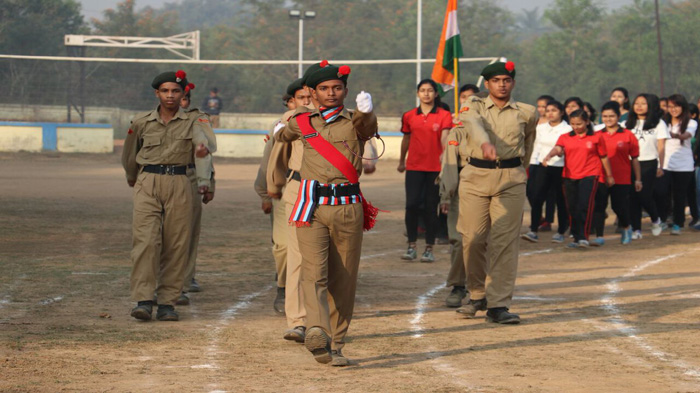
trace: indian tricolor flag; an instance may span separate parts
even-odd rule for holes
[[[463,55],[457,19],[458,0],[448,0],[446,12],[435,63],[433,69],[431,77],[438,85],[441,91],[441,95],[455,87],[458,82],[455,73],[455,60]],[[457,77],[459,71],[457,68]]]

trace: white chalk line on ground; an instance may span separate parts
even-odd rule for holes
[[[397,254],[403,251],[405,251],[401,249],[397,250],[395,250],[376,254],[364,255],[359,259],[363,260],[377,258],[382,257],[388,255]]]
[[[638,273],[648,268],[666,261],[689,254],[700,249],[695,247],[695,249],[685,252],[662,257],[646,262],[631,269],[622,276],[611,280],[606,284],[607,292],[600,300],[602,307],[611,317],[610,321],[619,332],[629,339],[643,351],[660,361],[667,363],[684,373],[682,374],[700,379],[700,370],[696,367],[692,366],[681,360],[672,358],[666,353],[654,347],[645,338],[638,336],[638,329],[628,324],[622,316],[615,298],[617,294],[621,292],[620,284],[621,282],[633,277]]]
[[[217,324],[209,331],[210,338],[206,353],[209,363],[200,365],[194,365],[189,367],[195,369],[205,369],[218,370],[220,367],[216,359],[216,355],[220,352],[220,347],[219,343],[221,339],[221,333],[228,325],[230,321],[234,319],[240,312],[250,307],[254,300],[272,289],[275,285],[271,284],[261,290],[245,295],[237,302],[221,313]],[[227,391],[215,389],[209,393],[222,393]],[[214,382],[208,385],[213,388],[218,388]]]
[[[108,275],[108,273],[100,272],[71,272],[71,275]]]

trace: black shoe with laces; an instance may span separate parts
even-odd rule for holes
[[[497,308],[489,308],[486,315],[486,321],[495,323],[504,324],[520,324],[520,317],[516,314],[510,313],[506,307],[499,307]]]
[[[159,305],[158,308],[156,318],[160,321],[179,321],[179,315],[175,311],[174,306],[168,305]]]
[[[139,301],[136,307],[132,309],[132,310],[130,315],[134,318],[140,320],[146,321],[150,321],[152,317],[152,310],[154,303],[153,301]]]

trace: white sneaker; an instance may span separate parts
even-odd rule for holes
[[[658,221],[654,223],[652,223],[651,227],[651,231],[653,236],[659,236],[661,233],[663,229],[660,223]]]
[[[641,240],[643,236],[640,230],[636,230],[632,233],[631,238],[633,240]],[[653,236],[657,236],[659,235],[655,235]],[[659,232],[660,234],[660,231]]]

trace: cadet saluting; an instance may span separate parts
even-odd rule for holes
[[[307,77],[306,84],[320,105],[318,109],[298,108],[286,127],[275,135],[276,140],[288,142],[301,138],[304,146],[299,194],[290,219],[296,224],[299,247],[302,258],[301,273],[301,286],[307,315],[305,345],[318,362],[342,366],[349,364],[341,351],[353,311],[358,270],[363,236],[362,230],[371,228],[376,212],[362,196],[359,185],[359,175],[362,171],[362,156],[365,141],[377,133],[377,120],[372,111],[371,95],[362,91],[357,97],[357,110],[352,116],[343,106],[347,91],[347,79],[351,69],[347,66],[336,67],[325,61],[320,64],[321,68]]]
[[[490,64],[481,72],[490,95],[483,99],[472,95],[461,110],[455,138],[449,143],[461,145],[459,151],[466,159],[466,165],[460,173],[458,230],[462,235],[468,287],[471,299],[460,311],[468,317],[473,317],[477,311],[488,309],[487,321],[506,324],[516,324],[520,322],[519,316],[508,312],[512,298],[517,271],[519,244],[518,240],[525,200],[526,174],[522,163],[528,164],[535,136],[536,119],[535,107],[512,100],[511,93],[515,85],[515,64],[509,61]],[[486,275],[492,279],[486,287]]]
[[[187,84],[185,71],[160,73],[151,83],[161,104],[155,110],[138,115],[134,118],[125,141],[122,161],[128,184],[134,188],[133,235],[131,286],[131,298],[138,303],[130,315],[138,320],[151,320],[154,291],[159,304],[156,319],[164,321],[176,321],[180,318],[173,308],[182,289],[186,269],[192,228],[193,202],[192,184],[186,175],[188,167],[195,166],[199,193],[206,194],[210,187],[211,171],[211,157],[208,153],[208,143],[201,124],[209,125],[207,118],[197,112],[186,112],[179,106]]]

